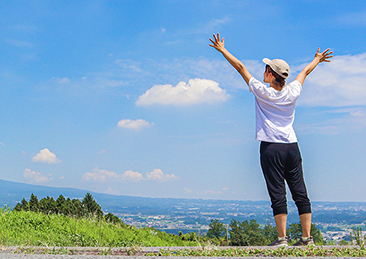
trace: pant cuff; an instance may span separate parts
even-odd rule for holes
[[[298,209],[299,215],[306,214],[306,213],[310,213],[312,212],[311,209],[311,205],[304,205],[300,207],[298,207]]]
[[[273,208],[273,215],[275,216],[279,214],[288,214],[287,207],[288,206],[283,206],[285,207],[277,207]]]

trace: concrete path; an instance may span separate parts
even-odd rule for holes
[[[169,250],[196,249],[203,249],[198,247],[139,247],[135,248],[127,247],[116,248],[84,247],[71,247],[67,248],[57,247],[52,248],[40,247],[19,247],[15,246],[13,247],[0,247],[0,259],[10,259],[27,258],[32,259],[71,258],[99,259],[103,258],[120,259],[118,258],[129,259],[145,259],[149,258],[170,259],[186,259],[190,258],[195,259],[220,258],[228,258],[232,259],[239,258],[243,259],[243,257],[194,257],[188,256],[184,257],[148,256],[143,256],[149,252],[158,252],[162,249]],[[231,248],[252,249],[277,249],[273,247],[264,246],[260,247],[256,246],[257,247],[213,247],[212,249],[227,249]],[[330,257],[307,257],[305,258],[310,259],[330,258]],[[255,256],[251,257],[244,257],[253,259],[263,256]],[[333,248],[335,246],[324,246],[321,248]],[[288,259],[291,258],[298,258],[300,257],[282,257]],[[210,250],[210,248],[205,247],[204,249]],[[46,251],[47,249],[47,254],[42,254]],[[336,259],[337,257],[331,257],[332,259]],[[340,258],[349,258],[347,257],[339,257]],[[71,251],[73,255],[69,255]],[[357,258],[356,256],[351,258]],[[278,258],[283,258],[281,257],[275,257]]]

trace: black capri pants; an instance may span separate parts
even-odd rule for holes
[[[299,215],[307,213],[311,213],[311,205],[308,197],[304,179],[303,177],[302,160],[299,148],[297,143],[277,143],[261,142],[260,149],[260,157],[261,165],[270,198],[271,198],[272,207],[274,216],[278,214],[287,214],[287,205],[285,179],[292,194],[292,197],[298,209]]]

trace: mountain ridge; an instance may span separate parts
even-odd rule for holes
[[[207,204],[209,203],[218,205],[222,204],[224,206],[225,204],[234,203],[249,205],[253,204],[266,205],[270,205],[269,201],[234,200],[205,199],[183,198],[155,198],[134,196],[105,194],[91,191],[68,187],[53,187],[8,181],[0,179],[0,207],[3,207],[7,205],[12,208],[24,198],[28,200],[32,192],[39,199],[49,196],[55,198],[62,194],[64,197],[73,199],[75,198],[82,199],[86,193],[91,193],[95,199],[101,206],[104,211],[125,211],[129,209],[136,211],[136,209],[142,209],[154,214],[155,214],[162,210],[172,207],[176,207],[180,204],[192,203],[192,205]],[[336,204],[340,206],[348,204],[360,205],[365,206],[366,202],[339,202],[315,201],[314,204],[318,203],[327,204]],[[290,201],[288,206],[292,207],[293,206]]]

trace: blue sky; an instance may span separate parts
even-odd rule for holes
[[[279,1],[250,0],[246,1],[92,1],[1,1],[0,26],[0,179],[50,186],[73,187],[93,191],[113,194],[154,197],[255,200],[269,200],[259,164],[259,144],[255,139],[255,122],[254,99],[243,80],[218,52],[208,46],[210,37],[217,32],[224,36],[227,49],[245,63],[252,74],[262,81],[264,66],[261,61],[264,57],[285,59],[291,66],[290,82],[313,57],[317,48],[332,48],[335,56],[331,64],[320,64],[305,82],[303,92],[298,102],[294,127],[298,137],[303,158],[305,175],[310,198],[316,201],[366,201],[365,188],[366,68],[366,1],[319,0]]]

